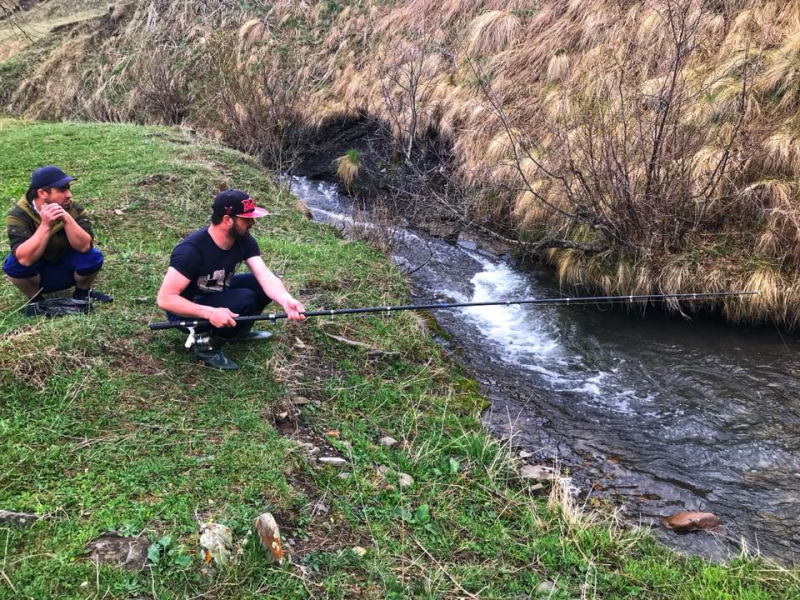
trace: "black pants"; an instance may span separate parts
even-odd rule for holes
[[[223,291],[204,294],[193,299],[195,303],[216,308],[224,307],[241,316],[260,315],[271,300],[263,291],[260,285],[252,273],[233,275],[227,288]],[[235,327],[215,328],[210,325],[202,325],[195,328],[196,333],[204,333],[210,330],[214,336],[224,339],[228,339],[253,328],[253,322],[239,324]],[[173,321],[186,319],[167,312],[168,319]]]

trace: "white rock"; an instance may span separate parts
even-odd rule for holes
[[[410,475],[403,473],[398,473],[398,485],[402,488],[411,487],[414,483],[414,479]]]
[[[232,531],[228,526],[211,522],[200,524],[200,539],[202,564],[212,566],[225,567],[231,559],[233,544],[233,536]]]
[[[535,594],[538,596],[552,596],[556,590],[556,584],[550,581],[543,581],[536,587]]]
[[[397,440],[389,436],[385,436],[379,439],[379,444],[384,447],[391,448],[398,444]]]
[[[345,480],[349,478],[350,474],[350,472],[342,472],[337,475],[337,477],[340,479]]]
[[[532,479],[538,481],[554,479],[554,474],[552,469],[548,467],[537,465],[526,465],[521,468],[519,475],[522,479]]]
[[[339,457],[321,457],[317,459],[320,463],[332,466],[340,467],[347,464],[347,460],[343,458]]]
[[[524,451],[520,451],[518,455],[520,459],[525,459],[529,458],[533,456],[532,453],[528,452],[523,450]]]
[[[352,548],[353,553],[354,553],[360,557],[362,557],[366,555],[367,551],[365,548],[358,546]]]

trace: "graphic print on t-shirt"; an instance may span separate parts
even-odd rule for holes
[[[223,291],[225,285],[233,274],[238,266],[238,263],[226,280],[226,272],[224,268],[216,270],[212,273],[213,274],[200,276],[197,281],[197,287],[204,292],[214,292]]]

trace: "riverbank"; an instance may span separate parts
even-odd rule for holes
[[[282,598],[521,597],[585,598],[794,598],[800,591],[798,575],[748,557],[720,565],[683,558],[655,544],[646,534],[621,527],[613,517],[581,512],[559,491],[541,496],[519,476],[514,450],[484,433],[479,421],[484,402],[471,381],[445,355],[413,314],[276,325],[272,343],[239,347],[229,355],[247,368],[232,374],[206,370],[183,350],[180,334],[148,332],[146,323],[163,318],[153,302],[172,247],[185,234],[206,221],[210,199],[222,183],[247,189],[272,213],[253,230],[267,262],[311,309],[403,303],[407,292],[403,278],[384,257],[322,225],[309,222],[254,159],[173,129],[112,125],[28,123],[0,121],[0,195],[7,200],[23,193],[32,166],[53,161],[78,178],[72,190],[94,218],[97,241],[108,259],[96,286],[116,298],[87,317],[32,321],[21,317],[22,302],[9,284],[0,287],[0,387],[0,509],[34,513],[41,518],[27,529],[0,525],[0,597],[79,598],[278,597]],[[200,574],[198,520],[224,522],[243,541],[256,516],[268,509],[276,516],[292,560],[274,567],[252,538],[244,547],[237,564],[212,577]],[[156,546],[148,568],[138,573],[84,560],[86,544],[108,530],[141,537]],[[322,465],[320,455],[344,459],[341,468]],[[391,449],[378,441],[387,434],[399,442]],[[347,344],[331,336],[367,344],[372,350]],[[399,472],[412,476],[413,484],[402,487]]]

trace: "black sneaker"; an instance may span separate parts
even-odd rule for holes
[[[236,370],[239,368],[238,364],[225,356],[221,349],[215,349],[208,346],[195,346],[195,353],[196,357],[210,367],[222,370]]]
[[[253,341],[265,341],[270,339],[273,335],[271,332],[259,330],[250,330],[242,332],[226,341],[231,343],[235,343]]]
[[[94,289],[82,290],[76,288],[73,294],[74,299],[88,300],[89,299],[93,301],[110,303],[108,302],[113,302],[113,297]]]
[[[27,306],[24,315],[27,318],[31,318],[36,317],[42,314],[40,310],[39,303],[37,302],[30,302]]]

